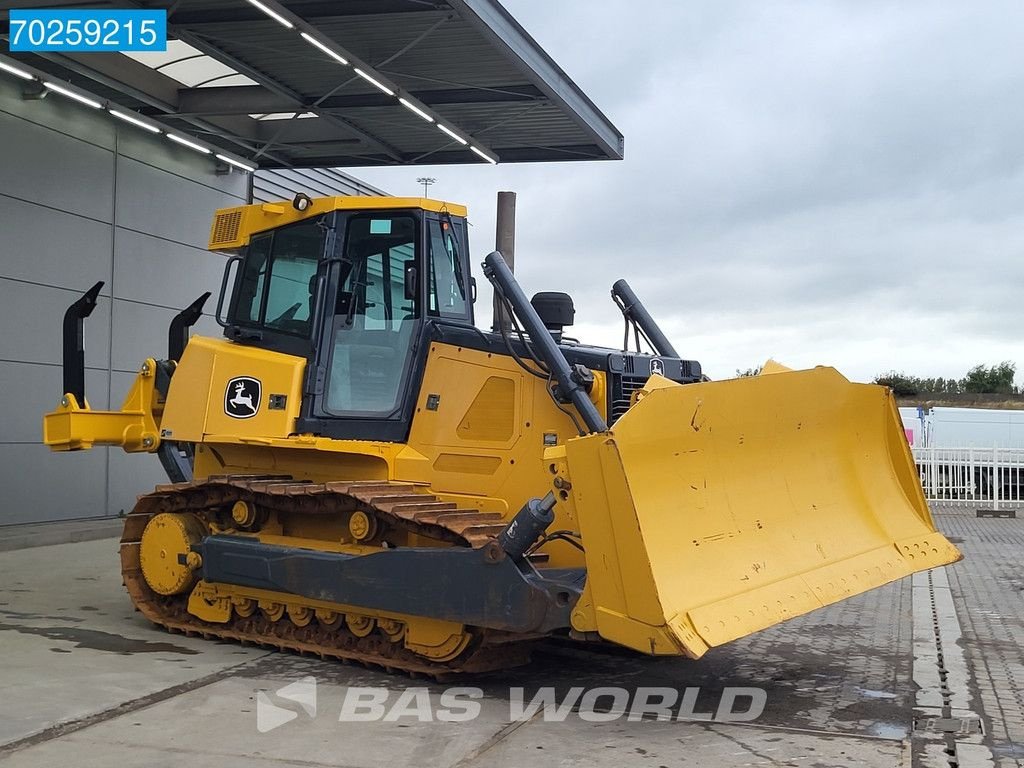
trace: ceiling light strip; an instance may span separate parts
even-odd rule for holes
[[[302,38],[338,62],[343,65],[349,65],[349,61],[324,43],[311,35],[303,31],[300,34]]]
[[[285,17],[258,0],[248,0],[249,3],[260,10],[268,16],[276,21],[288,29],[294,29],[294,24]]]
[[[468,146],[469,142],[457,134],[445,125],[441,123],[437,123],[437,126],[440,130],[453,139],[464,146]]]
[[[491,164],[497,164],[497,160],[476,146],[474,145],[469,145],[470,150]]]
[[[12,65],[0,61],[0,70],[8,72],[24,80],[35,80],[34,76],[30,73]]]
[[[426,121],[431,123],[435,122],[434,118],[426,112],[408,100],[403,97],[399,97],[399,102],[408,109]]]
[[[369,74],[357,67],[358,68],[354,68],[355,73],[385,93],[390,96],[394,96],[395,92]]]
[[[108,107],[110,114],[123,121],[127,122],[151,133],[157,134],[161,133],[161,129],[156,126],[146,122],[130,114]]]
[[[203,146],[184,137],[171,133],[167,133],[167,138],[177,143],[204,154],[212,154],[211,150]]]
[[[228,164],[249,172],[255,172],[256,167],[239,161],[228,156],[217,153],[214,157]]]
[[[95,109],[102,109],[102,103],[57,84],[47,81],[43,81],[43,86],[47,89],[59,93],[64,96]]]

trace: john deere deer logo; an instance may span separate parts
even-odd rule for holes
[[[249,418],[256,415],[259,408],[261,396],[261,384],[259,380],[251,377],[236,377],[229,381],[226,389],[224,409],[226,414],[234,418],[242,419]]]

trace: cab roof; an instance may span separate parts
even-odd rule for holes
[[[300,211],[298,204],[301,196],[297,196],[295,200],[260,203],[221,209],[216,212],[212,223],[208,248],[213,251],[234,250],[247,245],[251,236],[256,233],[280,227],[337,210],[379,210],[418,209],[431,212],[444,213],[463,218],[468,214],[464,205],[434,199],[418,197],[338,196],[309,199],[309,206]]]

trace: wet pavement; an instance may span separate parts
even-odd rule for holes
[[[119,581],[116,541],[107,539],[0,553],[0,637],[5,657],[0,678],[0,762],[17,766],[119,766],[179,764],[333,766],[674,766],[998,766],[1024,765],[1024,519],[978,519],[966,511],[937,514],[937,523],[965,552],[964,562],[898,582],[712,651],[700,661],[644,658],[622,650],[593,651],[554,642],[538,648],[531,666],[442,685],[288,654],[167,634],[148,625],[131,607]],[[742,717],[760,695],[764,710],[752,721],[725,722],[730,712]],[[517,707],[548,695],[553,706],[521,717]],[[352,721],[351,712],[370,712],[375,721]],[[468,705],[476,717],[459,721],[460,705]]]

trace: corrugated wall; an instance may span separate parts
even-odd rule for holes
[[[384,195],[382,191],[340,171],[333,169],[288,169],[284,170],[261,170],[255,174],[252,186],[252,196],[254,201],[261,202],[292,199],[297,192],[304,192],[312,197],[336,195]]]
[[[165,478],[156,457],[106,449],[53,455],[41,443],[41,415],[54,407],[61,394],[61,319],[68,304],[97,280],[106,280],[99,304],[86,325],[87,396],[93,408],[118,407],[143,359],[166,354],[167,326],[174,314],[205,290],[218,290],[224,258],[205,250],[213,210],[246,202],[251,192],[257,200],[291,198],[297,190],[312,194],[374,194],[374,189],[336,171],[261,171],[251,183],[248,173],[217,174],[210,159],[112,120],[108,116],[53,95],[41,100],[23,100],[17,83],[0,77],[0,394],[0,525],[115,515]],[[221,330],[207,315],[194,330],[217,336]]]

